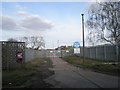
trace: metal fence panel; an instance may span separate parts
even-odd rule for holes
[[[27,62],[33,60],[35,58],[40,58],[41,57],[42,58],[47,56],[47,51],[45,50],[37,50],[29,49],[25,49],[25,56],[26,54],[25,61]]]
[[[1,42],[2,44],[2,69],[9,69],[7,70],[12,69],[18,67],[23,67],[25,63],[25,43],[23,42]],[[17,60],[16,56],[18,52],[22,52],[23,55],[22,58],[21,62],[17,62]]]
[[[120,59],[120,46],[119,44],[118,48],[114,45],[98,45],[100,46],[89,47],[85,47],[85,57],[93,59],[102,60],[104,60],[109,61],[107,60],[114,61],[120,61],[119,57]],[[79,56],[83,56],[83,47],[80,47],[80,54],[76,54]]]
[[[93,47],[91,47],[90,50],[90,58],[95,59],[96,59],[96,49]]]
[[[85,57],[89,58],[89,48],[85,48]]]
[[[116,46],[105,46],[106,48],[106,60],[115,60],[116,61],[117,60],[116,51]]]
[[[95,59],[101,60],[105,60],[104,56],[105,52],[104,50],[104,46],[99,46],[95,47],[92,47],[96,49],[96,58]]]
[[[35,51],[31,49],[25,49],[25,62],[31,61],[31,60],[35,58]]]

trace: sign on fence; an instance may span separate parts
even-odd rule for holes
[[[73,46],[75,47],[73,48],[77,48],[80,47],[80,43],[78,42],[74,42]]]
[[[79,54],[80,52],[80,48],[74,48],[74,54]]]
[[[80,48],[80,43],[78,42],[74,42],[73,47],[74,45],[74,54],[79,54],[80,53],[80,49],[79,46]]]

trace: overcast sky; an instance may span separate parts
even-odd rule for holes
[[[46,44],[46,48],[54,48],[58,46],[58,39],[59,41],[59,46],[64,45],[74,45],[72,44],[76,41],[79,41],[81,46],[82,46],[82,30],[81,25],[82,27],[81,20],[81,14],[84,13],[85,15],[84,17],[86,22],[87,16],[87,11],[89,7],[90,3],[91,2],[2,2],[2,13],[0,16],[1,18],[2,16],[2,22],[0,25],[2,25],[2,37],[0,40],[6,40],[9,38],[16,38],[26,36],[43,36],[45,40]],[[85,28],[85,35],[87,35],[87,28]]]

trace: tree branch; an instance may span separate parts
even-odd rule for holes
[[[111,41],[109,40],[104,37],[100,38],[108,42],[110,42],[112,45],[116,45]]]

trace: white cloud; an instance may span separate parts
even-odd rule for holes
[[[31,16],[27,16],[23,18],[19,18],[18,20],[18,18],[14,18],[9,16],[1,16],[2,22],[0,22],[0,27],[2,27],[2,30],[6,30],[15,31],[16,30],[17,31],[18,30],[31,31],[35,32],[33,31],[43,31],[48,30],[52,28],[53,28],[54,25],[53,24],[51,21],[44,19],[43,19],[38,15],[29,15]]]
[[[22,6],[18,4],[17,3],[16,8],[22,11],[26,10],[27,8]]]
[[[28,15],[28,12],[24,11],[19,11],[18,10],[17,15],[19,15],[23,16]]]
[[[0,24],[0,28],[1,26],[3,30],[15,30],[17,28],[17,24],[13,18],[8,16],[1,16],[2,21],[1,19],[2,22]]]
[[[30,15],[32,16],[28,16],[23,19],[22,20],[21,26],[27,29],[33,30],[42,31],[46,30],[51,29],[54,25],[51,21],[43,19],[38,15]]]

